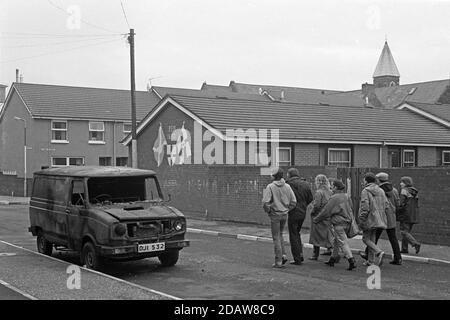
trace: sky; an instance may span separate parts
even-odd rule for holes
[[[0,5],[0,84],[10,85],[15,79],[15,70],[19,69],[24,82],[90,87],[130,89],[130,64],[129,47],[125,35],[131,28],[135,28],[136,90],[146,90],[148,84],[171,87],[200,88],[202,83],[226,85],[232,80],[243,83],[343,90],[354,90],[360,88],[362,83],[372,82],[372,76],[386,37],[401,75],[400,83],[410,83],[450,78],[450,0],[404,0],[366,1],[347,0],[341,1],[253,0],[79,0],[1,0]]]

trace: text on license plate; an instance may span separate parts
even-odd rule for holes
[[[165,250],[165,244],[164,242],[160,242],[160,243],[139,244],[138,245],[138,253],[152,252],[157,251],[161,251]]]

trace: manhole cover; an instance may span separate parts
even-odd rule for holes
[[[0,257],[3,257],[14,256],[17,254],[15,253],[0,253]]]

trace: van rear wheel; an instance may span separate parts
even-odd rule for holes
[[[81,252],[81,264],[86,266],[86,268],[94,270],[100,270],[102,267],[102,260],[100,256],[98,255],[92,242],[86,242],[83,247],[83,248]]]
[[[162,266],[165,267],[169,267],[174,266],[177,262],[179,258],[179,250],[170,250],[172,251],[168,251],[158,256]]]
[[[53,244],[45,239],[45,237],[42,231],[41,230],[38,234],[37,239],[37,248],[39,253],[51,256],[53,248]]]

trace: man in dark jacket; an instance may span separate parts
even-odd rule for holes
[[[389,174],[382,172],[376,174],[378,185],[385,193],[390,205],[386,212],[387,220],[387,227],[386,232],[388,236],[393,252],[394,259],[389,264],[400,265],[402,264],[402,259],[399,245],[396,234],[396,210],[399,208],[400,202],[399,194],[396,188],[394,188],[389,180]],[[384,229],[381,228],[376,230],[375,244],[377,244],[380,237]],[[366,247],[365,253],[360,253],[361,257],[367,260],[368,256],[368,247]]]
[[[291,264],[300,265],[304,261],[303,254],[303,247],[301,239],[301,230],[306,214],[306,208],[313,199],[312,191],[308,183],[303,180],[299,177],[299,171],[295,168],[290,168],[287,172],[287,181],[294,193],[297,201],[296,207],[289,211],[288,216],[288,221],[289,239],[291,246],[291,250],[294,261],[290,262]]]
[[[398,219],[400,222],[400,230],[402,237],[402,253],[408,253],[408,244],[411,244],[415,249],[417,255],[420,251],[421,245],[411,234],[411,232],[413,225],[419,222],[418,192],[418,190],[413,186],[413,182],[411,177],[405,176],[401,178],[400,183],[401,190],[400,195],[400,204],[398,212]]]

